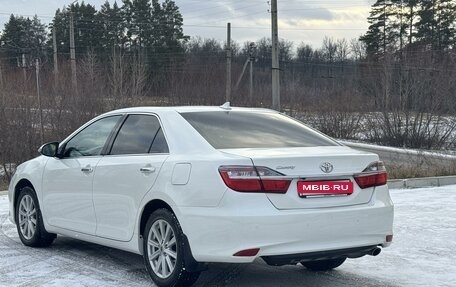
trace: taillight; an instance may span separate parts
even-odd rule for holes
[[[284,175],[266,167],[244,166],[220,166],[219,172],[224,182],[231,189],[240,192],[253,192],[276,193],[286,193],[292,180],[290,179],[276,178],[279,177],[283,177]]]
[[[254,167],[252,166],[239,166],[223,167],[223,166],[219,168],[219,172],[226,185],[230,188],[236,191],[245,192],[257,192],[262,189],[260,179]]]
[[[387,180],[388,178],[386,169],[383,162],[379,161],[371,164],[361,173],[354,176],[355,180],[361,189],[372,187],[379,186],[387,184]]]

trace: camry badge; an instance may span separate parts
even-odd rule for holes
[[[333,166],[332,164],[328,162],[325,162],[320,165],[320,169],[325,173],[330,173],[332,172],[334,167]]]
[[[275,168],[278,170],[289,169],[294,170],[295,168],[295,166],[279,166]]]

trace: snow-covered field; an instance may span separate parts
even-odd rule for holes
[[[335,271],[314,273],[298,266],[271,267],[260,261],[249,265],[227,264],[211,264],[208,271],[201,276],[196,286],[367,286],[456,286],[456,186],[407,190],[391,190],[392,196],[396,206],[394,244],[376,257],[367,256],[359,259],[349,260]],[[6,196],[0,196],[0,286],[98,286],[153,286],[144,268],[140,256],[59,236],[51,248],[45,249],[26,248],[19,241],[15,228],[8,220],[8,200]]]

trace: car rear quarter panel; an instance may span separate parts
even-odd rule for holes
[[[213,207],[218,205],[227,188],[220,176],[218,169],[221,165],[252,165],[250,158],[235,156],[227,156],[215,151],[214,153],[202,154],[171,155],[163,166],[152,192],[148,195],[150,200],[154,199],[156,193],[164,192],[172,201],[176,206]],[[190,166],[188,180],[186,183],[180,182],[173,182],[173,173],[177,167],[183,164]]]
[[[159,112],[157,114],[161,120],[170,151],[170,155],[164,164],[153,188],[145,198],[149,201],[158,198],[160,193],[164,193],[172,202],[166,202],[171,205],[182,206],[207,207],[217,206],[227,188],[220,176],[217,169],[222,165],[251,165],[252,163],[250,158],[243,156],[226,154],[215,149],[176,111]],[[188,177],[188,181],[176,180],[173,181],[173,172],[183,166],[189,171]],[[182,174],[178,176],[186,176]]]

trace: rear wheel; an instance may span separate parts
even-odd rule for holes
[[[45,230],[39,204],[34,190],[30,187],[24,187],[19,194],[16,205],[16,224],[18,233],[21,240],[24,245],[34,247],[45,247],[50,246],[56,237],[56,235],[49,233]]]
[[[184,255],[185,242],[182,231],[175,215],[166,209],[159,209],[150,215],[145,228],[144,237],[144,258],[146,267],[152,279],[157,286],[162,287],[185,286],[191,286],[196,282],[199,276],[200,272],[189,272],[185,271]]]
[[[325,260],[313,261],[301,262],[302,265],[308,269],[315,271],[326,271],[334,269],[338,267],[344,263],[346,259],[347,258],[337,258],[339,259]]]

